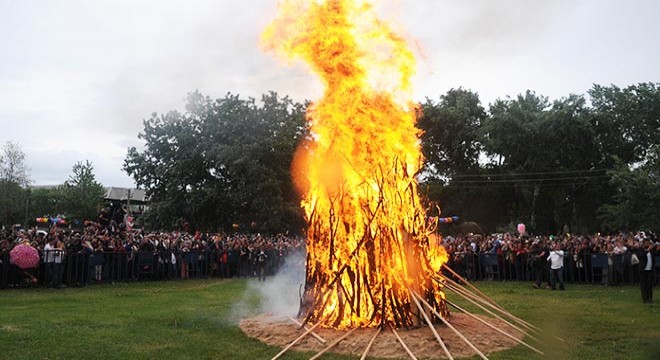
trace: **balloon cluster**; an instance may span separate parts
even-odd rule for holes
[[[57,217],[53,218],[43,217],[39,217],[41,218],[36,218],[36,222],[39,223],[49,223],[49,222],[56,225],[66,225],[67,223],[67,221],[65,219]]]
[[[438,221],[441,224],[448,224],[459,221],[459,217],[457,216],[453,216],[449,217],[439,218]]]
[[[458,216],[452,216],[450,217],[445,217],[441,218],[435,217],[430,217],[428,218],[429,222],[432,222],[436,220],[437,218],[438,223],[441,224],[448,224],[460,221]]]

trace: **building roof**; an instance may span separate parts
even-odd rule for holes
[[[145,203],[149,201],[149,199],[146,195],[145,190],[141,189],[130,188],[110,187],[106,187],[105,190],[104,199],[109,200],[127,201],[130,195],[130,202],[140,202]]]

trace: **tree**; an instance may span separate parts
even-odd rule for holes
[[[79,162],[73,165],[72,170],[73,174],[69,176],[68,180],[60,187],[62,198],[62,212],[71,220],[75,220],[82,221],[86,219],[95,219],[99,208],[103,201],[104,189],[102,185],[96,181],[93,171],[93,166],[91,162],[85,160],[85,163]]]
[[[62,212],[63,206],[63,196],[60,185],[56,187],[35,187],[31,189],[29,197],[30,221],[34,221],[35,218],[45,216],[54,216]]]
[[[600,156],[600,166],[610,170],[610,190],[607,197],[601,197],[598,212],[605,228],[612,230],[637,230],[641,228],[659,230],[657,215],[659,188],[658,183],[660,128],[660,84],[642,83],[622,88],[595,85],[589,92],[594,110],[594,127],[597,135],[596,142]]]
[[[19,144],[7,141],[0,151],[0,222],[4,225],[11,225],[15,223],[20,223],[24,218],[24,214],[26,195],[25,188],[29,185],[30,181],[29,176],[29,169],[26,164],[26,156]]]
[[[0,179],[10,183],[15,183],[22,187],[26,187],[30,182],[29,173],[29,169],[27,166],[25,161],[26,157],[20,145],[9,141],[7,141],[0,151]]]
[[[594,111],[594,124],[598,137],[598,143],[601,153],[605,155],[603,163],[611,167],[617,162],[632,164],[644,160],[654,146],[660,143],[660,89],[660,84],[646,83],[641,83],[621,89],[615,86],[608,87],[596,85],[589,91]]]
[[[585,231],[599,227],[594,221],[596,208],[592,200],[607,193],[603,183],[605,173],[599,163],[600,155],[598,150],[591,109],[587,107],[584,97],[575,95],[551,102],[546,98],[529,91],[524,95],[519,95],[516,99],[498,100],[490,108],[491,115],[484,123],[482,130],[485,134],[484,149],[491,160],[487,167],[489,175],[478,180],[468,178],[464,184],[487,186],[493,192],[499,192],[500,209],[507,215],[497,222],[506,223],[525,222],[530,230],[539,233],[555,233],[563,231]]]
[[[447,176],[470,173],[479,170],[479,156],[482,146],[482,139],[479,133],[480,128],[487,115],[481,104],[477,93],[460,88],[449,90],[437,103],[429,99],[421,105],[422,113],[417,125],[423,132],[421,137],[423,150],[426,161],[427,169],[433,176]]]
[[[481,129],[488,116],[480,101],[477,93],[460,88],[450,90],[437,102],[427,99],[421,106],[422,113],[417,125],[423,132],[421,137],[423,152],[426,160],[424,182],[422,186],[428,198],[438,202],[445,215],[459,215],[464,219],[478,219],[480,223],[492,228],[496,227],[497,217],[500,213],[496,207],[497,201],[491,198],[494,194],[479,187],[469,186],[461,186],[454,182],[472,175],[479,177],[484,170],[478,161],[483,150],[484,137]]]
[[[620,161],[614,169],[609,172],[611,176],[610,182],[617,189],[610,202],[601,206],[599,210],[600,217],[605,228],[612,231],[623,230],[631,231],[644,230],[649,230],[656,233],[660,230],[660,217],[658,217],[658,209],[660,209],[660,145],[655,145],[647,154],[647,158],[641,166],[633,168]]]
[[[263,95],[259,104],[252,98],[245,100],[236,95],[229,94],[221,99],[213,100],[195,91],[188,96],[185,113],[171,112],[161,116],[155,114],[144,122],[144,131],[138,136],[145,141],[144,151],[130,148],[124,163],[124,169],[140,186],[145,188],[151,199],[150,210],[144,215],[153,228],[176,228],[186,221],[198,229],[215,230],[220,229],[231,230],[235,223],[244,230],[276,232],[301,229],[302,225],[298,198],[291,183],[290,168],[294,151],[299,141],[306,133],[304,122],[305,106],[273,93]]]

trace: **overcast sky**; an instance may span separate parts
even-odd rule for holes
[[[299,100],[317,98],[321,87],[303,66],[285,67],[258,46],[259,33],[275,15],[277,0],[0,0],[0,144],[11,141],[21,144],[26,154],[34,185],[59,184],[66,180],[75,161],[92,160],[98,180],[107,186],[133,186],[133,182],[121,169],[128,146],[141,146],[137,135],[149,114],[182,108],[186,94],[196,89],[216,99],[229,92],[257,97],[271,89]],[[640,82],[660,82],[660,0],[400,0],[384,2],[380,11],[416,42],[420,59],[414,97],[436,99],[448,89],[463,86],[479,93],[484,104],[531,89],[551,98],[584,93],[594,84],[626,86]]]

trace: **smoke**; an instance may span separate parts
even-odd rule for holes
[[[445,0],[431,3],[426,3],[424,7],[412,7],[404,10],[406,23],[411,24],[410,28],[414,29],[413,36],[421,38],[423,47],[439,47],[446,51],[455,51],[463,53],[481,53],[498,54],[531,43],[540,37],[557,19],[554,15],[559,11],[570,11],[558,0],[549,0],[540,2],[523,0],[510,0],[503,2],[495,2],[488,0],[482,0],[466,2],[460,2]],[[420,22],[419,18],[430,20]]]
[[[242,319],[264,313],[272,315],[273,319],[281,318],[287,316],[296,317],[299,309],[301,290],[304,285],[305,267],[305,253],[301,252],[294,252],[284,259],[285,262],[274,276],[267,276],[265,282],[261,282],[254,278],[248,281],[247,288],[240,301],[235,302],[231,311],[232,317],[231,321],[237,323]]]
[[[265,282],[254,281],[249,283],[249,288],[259,294],[261,310],[262,312],[272,314],[276,316],[288,316],[295,317],[299,309],[301,291],[304,285],[305,267],[305,254],[301,252],[295,252],[284,259],[285,263],[274,277],[267,277]]]

